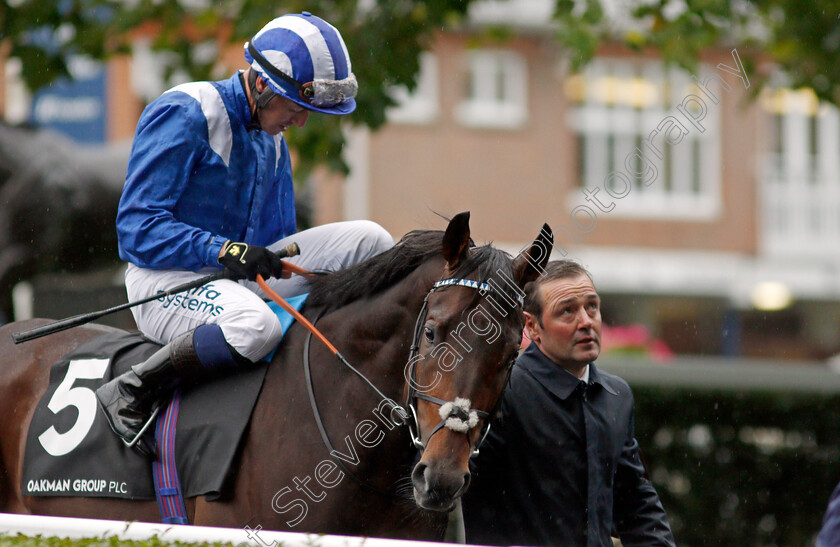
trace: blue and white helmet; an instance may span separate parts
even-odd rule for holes
[[[349,114],[355,110],[358,85],[351,68],[351,61],[343,38],[336,28],[322,19],[305,11],[300,14],[288,14],[274,19],[261,29],[245,46],[245,58],[252,68],[265,80],[272,91],[310,110],[330,114]]]

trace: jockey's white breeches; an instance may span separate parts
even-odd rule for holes
[[[263,300],[267,297],[255,282],[244,281],[219,280],[190,291],[158,299],[131,309],[140,332],[155,341],[164,345],[178,335],[196,328],[203,324],[219,324],[226,342],[241,355],[253,361],[261,359],[279,343],[282,333],[278,318]],[[300,246],[300,255],[284,259],[309,271],[335,271],[363,261],[392,247],[394,243],[389,233],[376,223],[368,221],[349,221],[323,225],[294,234],[268,247],[274,252],[295,241]],[[140,300],[218,271],[210,268],[195,272],[179,270],[150,270],[129,264],[125,276],[126,288],[129,301]],[[306,282],[302,277],[293,275],[290,279],[268,279],[267,284],[285,299],[306,292]]]

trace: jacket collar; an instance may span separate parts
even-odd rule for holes
[[[561,400],[568,398],[575,390],[582,381],[544,355],[536,344],[532,342],[517,360],[517,364],[527,371],[542,385]],[[598,386],[610,393],[617,396],[616,390],[602,382],[602,377],[594,363],[589,363],[589,381],[588,386]]]

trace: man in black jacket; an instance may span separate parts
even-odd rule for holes
[[[494,544],[586,546],[612,546],[611,535],[617,535],[625,547],[636,545],[675,545],[665,511],[640,459],[638,443],[634,437],[633,413],[634,399],[626,381],[597,369],[593,362],[600,353],[600,300],[589,274],[574,261],[550,261],[543,276],[527,286],[525,299],[526,331],[533,342],[515,363],[499,414],[474,464],[474,482],[462,501],[467,543]]]

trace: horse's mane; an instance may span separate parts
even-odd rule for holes
[[[368,260],[345,269],[330,273],[323,273],[310,278],[308,305],[338,308],[356,300],[374,295],[394,285],[429,260],[441,256],[444,232],[433,230],[415,230],[407,234],[392,248]],[[510,254],[488,245],[471,248],[468,258],[459,266],[453,277],[464,278],[474,272],[479,283],[495,280],[494,286],[516,299],[515,290],[502,279],[503,275],[512,281],[513,273]]]

